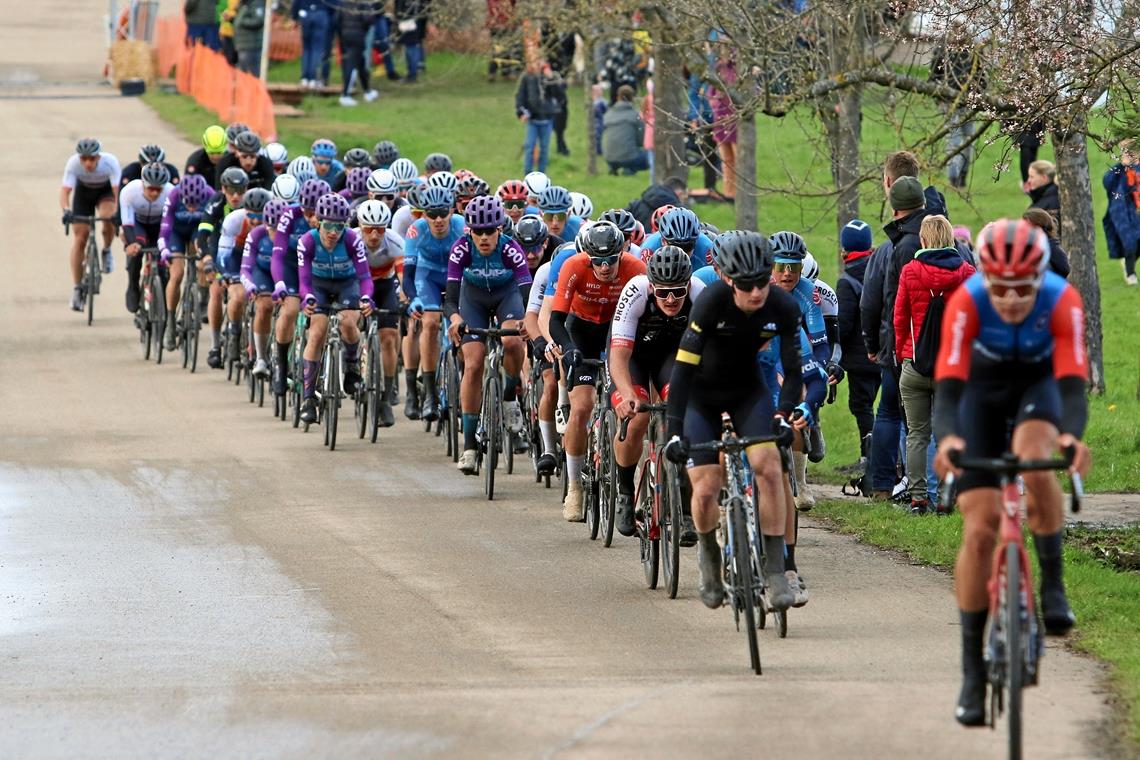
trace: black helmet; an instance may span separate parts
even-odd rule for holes
[[[92,138],[85,138],[78,141],[76,148],[77,154],[82,157],[89,157],[98,156],[101,151],[101,146],[99,140]]]
[[[266,206],[273,197],[270,191],[260,188],[251,188],[245,192],[242,201],[242,206],[247,212],[258,213],[262,213]]]
[[[620,229],[611,222],[599,221],[588,229],[583,240],[582,248],[590,257],[606,257],[620,254],[623,249],[625,238]]]
[[[808,251],[803,238],[797,233],[785,230],[773,234],[769,239],[769,244],[773,258],[801,261],[806,257]]]
[[[170,180],[170,174],[168,169],[161,163],[149,163],[142,168],[140,176],[144,185],[152,187],[164,187]]]
[[[220,183],[223,188],[234,190],[240,190],[244,191],[248,186],[249,182],[249,178],[246,172],[240,166],[232,166],[223,171],[220,179]]]
[[[240,133],[249,131],[249,127],[243,123],[235,122],[228,126],[225,131],[227,142],[233,144]]]
[[[604,221],[614,223],[624,235],[628,237],[636,228],[637,220],[628,210],[615,208],[607,210],[600,216],[599,221]]]
[[[758,279],[770,276],[772,270],[773,258],[768,238],[757,232],[730,230],[717,237],[713,249],[713,257],[721,273],[732,279]]]
[[[257,154],[261,148],[261,141],[257,134],[249,130],[247,130],[238,134],[233,141],[234,147],[239,153],[252,154]]]
[[[362,148],[352,148],[345,153],[343,159],[343,163],[346,169],[362,167],[370,167],[371,158],[368,152]]]
[[[373,157],[376,163],[381,167],[389,167],[393,162],[399,158],[399,152],[397,147],[392,141],[384,140],[377,143],[373,150]]]
[[[440,153],[432,153],[427,156],[424,163],[424,167],[426,172],[452,171],[453,165],[451,160],[446,154]]]
[[[163,150],[160,146],[153,144],[147,144],[142,147],[138,155],[139,163],[144,165],[154,163],[164,162],[165,154]]]
[[[458,183],[457,192],[457,196],[461,198],[473,198],[477,196],[490,194],[489,184],[484,180],[474,175],[465,178]]]
[[[710,222],[705,221],[701,221],[699,229],[711,238],[721,233],[718,227]]]
[[[666,285],[687,282],[692,274],[692,265],[690,255],[677,246],[665,245],[652,254],[647,264],[647,275],[651,283],[655,285]]]
[[[542,218],[536,215],[531,214],[523,216],[515,226],[515,239],[525,248],[532,249],[544,244],[549,236],[549,230]]]

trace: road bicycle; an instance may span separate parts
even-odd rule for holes
[[[587,450],[583,463],[581,478],[586,521],[591,541],[602,535],[604,547],[612,546],[617,490],[616,463],[614,457],[613,441],[618,429],[616,414],[612,410],[608,391],[609,381],[605,360],[583,359],[576,368],[592,368],[596,370],[594,374],[595,399],[588,424]]]
[[[460,346],[451,343],[445,350],[441,351],[442,374],[437,374],[437,381],[440,387],[441,397],[441,417],[446,404],[447,424],[447,454],[451,457],[453,462],[457,462],[461,453],[462,419],[460,396],[461,373],[460,368]]]
[[[280,355],[276,338],[277,322],[280,317],[281,303],[274,303],[269,334],[271,336],[269,352],[270,379],[278,377],[279,368],[284,364],[287,368],[288,357]],[[273,393],[274,399],[274,406],[273,413],[275,418],[285,421],[288,415],[288,391],[286,387],[286,392],[281,394]]]
[[[288,405],[292,410],[292,427],[297,428],[300,424],[301,409],[304,399],[303,377],[304,373],[304,352],[307,344],[309,319],[303,310],[298,312],[295,321],[291,355],[288,358],[290,370],[288,374],[287,387]]]
[[[377,441],[380,425],[380,415],[381,405],[389,401],[385,396],[382,350],[380,336],[380,318],[384,315],[394,313],[389,310],[374,309],[371,316],[367,318],[367,326],[363,336],[363,349],[360,356],[360,369],[361,379],[354,397],[354,415],[356,420],[358,437],[362,439],[367,436],[373,444]]]
[[[227,380],[232,380],[236,386],[242,383],[243,371],[248,371],[245,362],[249,348],[244,327],[244,309],[243,320],[236,325],[236,331],[228,315],[229,283],[223,279],[223,313],[222,332],[223,340],[222,347],[227,374]]]
[[[324,427],[324,442],[331,452],[336,449],[337,430],[341,403],[344,397],[341,361],[343,345],[340,330],[341,312],[358,308],[346,309],[333,302],[329,308],[326,336],[315,394],[318,410],[318,423]],[[304,431],[308,431],[309,423],[304,423]]]
[[[84,251],[83,273],[81,279],[80,285],[84,300],[84,309],[87,313],[87,323],[90,327],[93,321],[94,298],[100,291],[102,278],[101,257],[96,240],[97,236],[96,223],[114,222],[112,217],[80,216],[73,215],[70,222],[65,223],[65,235],[69,234],[71,224],[77,223],[86,224],[90,227]]]
[[[1008,714],[1008,747],[1011,760],[1022,758],[1022,689],[1037,684],[1040,658],[1044,652],[1043,625],[1038,616],[1022,520],[1025,505],[1019,474],[1030,471],[1065,470],[1072,465],[1075,449],[1066,449],[1062,458],[1046,460],[1019,460],[1016,455],[1008,452],[999,458],[970,458],[957,451],[950,451],[950,462],[962,469],[999,475],[1002,505],[998,541],[988,584],[989,602],[985,651],[988,679],[991,686],[989,724],[993,728],[1003,713]],[[1075,473],[1071,477],[1070,511],[1078,514],[1083,491],[1081,476]],[[944,481],[942,502],[949,505],[955,479],[952,474]]]
[[[506,425],[503,412],[503,377],[502,362],[504,350],[502,338],[520,335],[517,329],[488,328],[484,329],[460,325],[460,335],[469,334],[481,338],[486,346],[480,415],[477,430],[476,472],[482,474],[484,479],[484,491],[488,500],[493,500],[494,495],[495,477],[499,455],[511,442],[511,434]]]
[[[248,298],[243,314],[242,327],[242,348],[240,356],[246,380],[248,392],[248,399],[250,403],[256,402],[259,407],[264,407],[267,377],[255,375],[253,371],[257,359],[256,348],[256,341],[253,331],[253,325],[256,312],[256,295],[252,298]]]
[[[553,452],[557,463],[554,474],[540,474],[538,468],[538,459],[542,455],[544,446],[539,418],[539,408],[545,385],[543,377],[543,361],[538,357],[532,357],[527,385],[523,397],[522,404],[524,419],[524,426],[520,435],[529,445],[529,452],[536,483],[544,483],[546,488],[551,488],[552,478],[560,478],[561,463],[564,457],[559,436],[555,436],[555,448]]]
[[[156,363],[161,363],[164,333],[167,320],[164,285],[159,262],[158,248],[141,248],[138,254],[144,258],[140,273],[140,299],[134,322],[140,331],[140,342],[144,360],[149,360],[153,352]]]
[[[190,369],[191,373],[196,373],[202,318],[201,290],[197,281],[197,262],[199,258],[194,251],[185,253],[173,254],[170,259],[183,259],[186,263],[181,288],[181,295],[175,316],[175,327],[176,343],[182,354],[182,367]]]

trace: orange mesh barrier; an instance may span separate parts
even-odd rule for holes
[[[180,93],[190,95],[201,105],[217,114],[219,121],[223,123],[239,121],[249,125],[266,143],[277,138],[272,100],[264,83],[258,78],[232,68],[222,55],[200,44],[190,47],[180,44],[176,70],[176,84]]]
[[[157,64],[156,75],[160,78],[168,77],[177,64],[185,46],[186,26],[183,16],[173,16],[156,19],[155,41]]]

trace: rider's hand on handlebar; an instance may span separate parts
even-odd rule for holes
[[[1091,466],[1091,452],[1085,443],[1069,433],[1064,433],[1057,437],[1057,445],[1062,450],[1072,448],[1074,452],[1073,460],[1068,472],[1079,474],[1082,478],[1086,476]]]
[[[448,329],[448,335],[453,345],[459,345],[462,337],[460,327],[463,323],[463,321],[459,314],[453,314],[450,319],[450,325]]]
[[[364,317],[370,316],[373,310],[374,306],[372,298],[368,296],[363,296],[360,300],[360,309]]]
[[[318,302],[315,296],[311,294],[305,296],[302,304],[304,313],[311,318],[316,312]]]
[[[619,388],[617,391],[618,398],[614,410],[618,418],[622,420],[636,416],[638,404],[636,392],[631,388]]]
[[[563,353],[561,360],[567,376],[572,375],[574,367],[582,362],[584,357],[581,351],[575,348],[571,348]]]
[[[674,435],[666,444],[663,451],[666,458],[673,463],[680,465],[684,465],[687,461],[689,457],[689,448],[687,442],[678,436]]]
[[[272,294],[272,300],[277,303],[281,302],[286,296],[288,292],[286,284],[282,281],[278,281],[275,285]]]
[[[772,427],[773,434],[779,436],[778,440],[776,441],[779,446],[790,446],[794,440],[794,430],[784,413],[778,412],[773,416]]]
[[[74,219],[74,215],[73,211],[69,209],[65,209],[62,214],[62,224],[66,226],[72,224]]]
[[[950,451],[956,451],[961,452],[965,450],[965,441],[961,437],[950,435],[939,441],[938,448],[933,464],[936,473],[940,479],[945,479],[950,472],[957,477],[961,476],[962,470],[954,465],[950,459]]]

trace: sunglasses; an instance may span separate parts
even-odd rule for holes
[[[620,257],[620,254],[614,254],[609,256],[590,256],[591,265],[600,267],[605,266],[614,266],[618,261]]]
[[[758,278],[739,278],[732,281],[735,289],[741,292],[748,293],[758,289],[762,289],[769,284],[770,277],[760,277]]]
[[[394,201],[396,196],[391,194],[372,194],[371,197],[374,200],[385,202],[390,202]]]
[[[314,159],[313,161],[314,165],[321,166],[331,166],[332,162],[330,159]]]
[[[344,231],[346,224],[345,222],[321,221],[320,226],[321,231],[325,232],[338,234]]]
[[[500,228],[496,227],[488,227],[486,228],[471,228],[470,232],[472,235],[480,237],[488,237],[498,232]]]
[[[986,281],[985,286],[990,295],[997,299],[1027,299],[1035,295],[1039,287],[1037,281]]]
[[[665,243],[678,247],[686,253],[691,254],[695,246],[695,241],[676,242],[664,240]]]
[[[246,219],[252,222],[261,222],[263,218],[263,213],[257,212],[252,212],[246,211]]]
[[[430,219],[436,220],[448,218],[451,216],[451,209],[431,209],[424,211],[425,216]]]
[[[654,286],[654,295],[662,300],[666,300],[671,296],[677,300],[681,300],[687,296],[689,289],[688,285],[682,285],[684,286],[664,287]]]
[[[544,212],[542,216],[545,221],[565,221],[569,215],[565,212]]]
[[[775,263],[773,268],[775,272],[779,273],[784,272],[799,272],[802,270],[803,264],[799,262],[794,263]]]
[[[509,200],[503,202],[504,207],[508,209],[522,209],[526,207],[526,202],[523,200]]]

